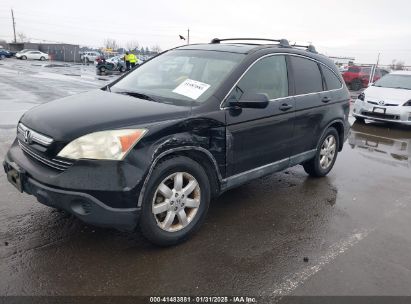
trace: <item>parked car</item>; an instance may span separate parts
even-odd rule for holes
[[[362,89],[368,87],[371,70],[371,67],[354,66],[350,66],[347,71],[343,72],[343,78],[347,86],[349,86],[352,90],[357,91]],[[388,71],[378,68],[377,67],[373,79],[373,83],[385,75],[388,74]]]
[[[38,50],[24,50],[21,52],[16,53],[16,58],[24,60],[30,59],[35,60],[40,60],[42,61],[50,59],[47,53],[44,53]]]
[[[108,59],[103,59],[99,61],[98,62],[96,66],[96,73],[99,74],[105,74],[115,72],[119,72],[121,73],[126,71],[126,65],[125,63],[120,56],[116,56]]]
[[[365,90],[358,97],[354,104],[353,115],[358,121],[362,122],[366,119],[395,123],[399,123],[407,125],[411,125],[411,71],[396,71],[398,72],[393,72],[383,77]]]
[[[94,51],[89,51],[82,53],[80,56],[81,61],[87,63],[91,63],[95,61],[97,57],[101,56],[102,55],[98,52]]]
[[[349,126],[348,120],[350,95],[334,63],[311,46],[307,49],[290,45],[287,40],[270,40],[260,45],[241,43],[229,38],[230,44],[215,38],[212,43],[184,46],[167,51],[101,89],[67,97],[56,101],[43,104],[26,112],[18,123],[17,136],[6,156],[4,166],[8,179],[19,191],[34,195],[40,203],[67,211],[87,223],[132,231],[138,226],[144,236],[153,243],[165,246],[182,242],[192,235],[204,222],[211,198],[249,181],[301,163],[309,176],[320,177],[327,175],[332,168],[348,134]]]
[[[4,49],[0,49],[0,60],[7,58],[10,58],[14,55],[9,51]]]

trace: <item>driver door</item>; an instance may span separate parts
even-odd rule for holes
[[[227,100],[240,99],[243,94],[263,93],[268,95],[270,101],[267,107],[262,109],[250,108],[233,108],[226,105],[227,136],[228,142],[227,169],[228,176],[234,175],[249,171],[254,171],[258,168],[280,170],[287,167],[289,163],[290,151],[292,151],[293,132],[294,130],[295,102],[293,97],[289,96],[289,83],[286,56],[273,54],[256,61],[240,80],[229,96]]]

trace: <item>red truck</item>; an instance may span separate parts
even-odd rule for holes
[[[342,73],[343,78],[347,86],[352,90],[357,91],[363,88],[368,87],[371,70],[371,67],[357,66],[350,66],[346,72]],[[379,68],[377,68],[375,74],[373,78],[373,83],[379,79],[383,76],[389,72]]]

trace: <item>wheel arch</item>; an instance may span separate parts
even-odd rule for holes
[[[150,166],[146,175],[139,195],[138,202],[138,207],[141,207],[147,184],[150,178],[155,167],[160,163],[166,160],[176,156],[184,156],[189,158],[198,163],[202,167],[203,167],[209,179],[212,198],[213,197],[217,196],[220,192],[221,185],[222,181],[222,177],[218,167],[217,162],[214,157],[209,151],[204,148],[197,146],[183,146],[179,147],[171,148],[162,152],[154,158]]]
[[[320,141],[327,129],[331,127],[335,128],[337,130],[339,137],[339,145],[338,150],[339,152],[342,150],[344,142],[344,123],[342,120],[338,119],[329,123],[324,129],[319,139],[319,141]]]

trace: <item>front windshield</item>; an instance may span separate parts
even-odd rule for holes
[[[404,89],[411,90],[411,75],[390,74],[388,74],[380,79],[374,83],[374,86],[380,87],[391,88]]]
[[[155,101],[180,105],[187,105],[194,101],[199,103],[203,102],[213,94],[218,87],[240,61],[244,58],[243,54],[213,51],[195,50],[175,50],[170,51],[151,60],[134,71],[111,87],[111,91],[115,93],[137,93],[146,95]]]

